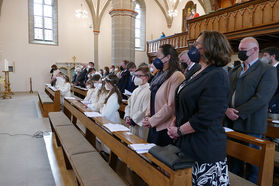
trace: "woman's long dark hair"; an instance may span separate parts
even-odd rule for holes
[[[179,65],[178,60],[179,62],[178,54],[176,50],[172,45],[168,44],[163,44],[165,45],[161,45],[160,47],[162,50],[162,52],[164,56],[170,55],[169,66],[169,71],[166,78],[168,79],[175,71],[181,71]]]
[[[113,95],[115,93],[117,93],[118,98],[118,102],[120,106],[122,103],[122,98],[121,93],[118,88],[117,86],[119,79],[116,75],[112,74],[110,74],[106,77],[105,81],[110,83],[113,87],[106,99],[105,101],[105,105],[112,94]]]

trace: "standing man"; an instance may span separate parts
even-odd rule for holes
[[[191,61],[188,55],[188,51],[186,50],[182,52],[181,52],[179,56],[180,65],[185,69],[183,72],[185,76],[186,81],[187,80],[194,74],[201,69],[201,67],[199,63],[195,63]]]
[[[258,58],[259,54],[259,45],[256,39],[252,37],[249,37],[242,39],[239,45],[239,51],[238,56],[242,63],[240,66],[236,67],[230,71],[229,75],[231,87],[229,108],[226,111],[226,117],[225,123],[234,130],[252,136],[259,138],[266,132],[268,104],[277,88],[277,73],[275,68],[267,64],[262,63]],[[257,183],[259,168],[248,163],[246,166],[246,176],[248,180],[256,184]],[[232,163],[231,172],[240,176],[242,175],[244,162],[239,160],[233,159]],[[258,148],[260,147],[250,144],[248,145],[254,148]]]
[[[275,47],[271,47],[263,50],[263,58],[261,59],[262,61],[271,65],[277,69],[277,76],[278,86],[279,84],[279,49]],[[269,104],[269,112],[279,114],[279,87],[277,87],[277,89],[271,100]]]

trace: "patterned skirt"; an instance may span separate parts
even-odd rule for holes
[[[208,163],[199,164],[198,162],[195,162],[192,168],[192,185],[195,186],[228,186],[229,184],[229,180],[228,169],[227,160],[226,158],[224,159],[226,160],[213,163],[208,164]]]

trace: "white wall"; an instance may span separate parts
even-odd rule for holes
[[[49,80],[50,76],[49,72],[51,64],[58,62],[72,62],[72,57],[77,56],[77,61],[86,62],[93,60],[93,35],[92,31],[89,27],[92,21],[91,19],[84,20],[80,20],[75,17],[75,9],[80,8],[80,3],[84,0],[58,0],[58,31],[59,45],[57,46],[29,44],[28,33],[28,0],[4,0],[0,20],[0,69],[3,70],[3,59],[7,58],[11,63],[15,63],[15,72],[10,74],[11,85],[12,91],[29,91],[29,78],[32,77],[33,83],[33,90],[42,90],[45,82],[46,84]]]

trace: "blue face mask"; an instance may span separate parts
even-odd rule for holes
[[[195,63],[199,63],[200,59],[200,54],[198,50],[195,46],[192,46],[188,52],[188,55],[191,61]]]
[[[160,60],[162,59],[156,58],[155,58],[153,62],[153,66],[154,65],[156,69],[161,70],[163,69],[164,63]]]

